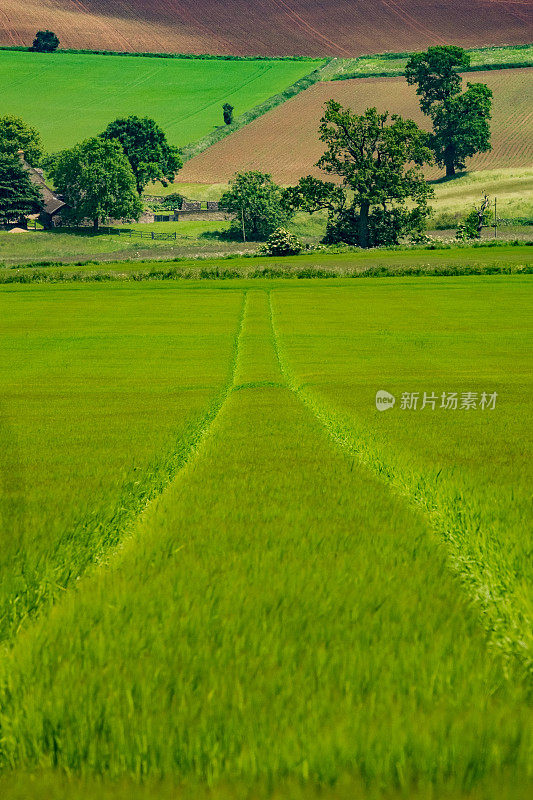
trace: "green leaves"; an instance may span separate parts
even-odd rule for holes
[[[274,230],[287,224],[294,212],[284,203],[284,192],[272,179],[270,175],[255,171],[250,171],[236,174],[230,185],[230,189],[221,196],[219,206],[236,215],[233,226],[234,234],[253,241],[259,241],[267,239]]]
[[[165,185],[174,180],[176,174],[183,164],[179,149],[168,144],[165,133],[151,118],[130,117],[116,120],[107,127],[103,134],[103,139],[119,141],[135,175],[138,194],[141,194],[148,183],[159,181]]]
[[[427,52],[413,55],[408,62],[405,75],[408,83],[416,85],[422,111],[432,119],[434,131],[430,141],[437,163],[446,167],[447,176],[453,176],[457,168],[464,169],[466,159],[478,152],[487,152],[490,148],[491,90],[484,84],[467,84],[467,90],[461,95],[462,79],[459,71],[469,68],[471,58],[461,47],[430,47]]]
[[[345,185],[353,191],[357,202],[364,201],[372,204],[381,204],[389,200],[404,200],[414,192],[418,195],[429,196],[430,191],[419,168],[423,163],[431,163],[432,155],[427,143],[427,135],[414,122],[395,115],[391,116],[391,124],[387,125],[389,117],[388,113],[379,114],[375,108],[370,108],[362,115],[354,115],[350,109],[344,109],[336,101],[329,101],[319,130],[321,140],[327,144],[328,148],[317,164],[324,171],[338,175],[343,178]]]
[[[22,149],[26,162],[34,167],[39,165],[43,155],[43,147],[39,132],[34,128],[28,125],[21,119],[12,115],[7,115],[0,118],[0,151],[15,156]]]
[[[428,48],[427,52],[415,53],[408,61],[405,74],[408,84],[417,86],[417,93],[420,98],[420,104],[424,113],[428,114],[434,103],[443,101],[459,92],[461,88],[461,80],[460,71],[466,70],[470,65],[470,56],[463,48],[455,46],[436,46]]]
[[[330,182],[326,182],[311,176],[301,178],[296,187],[288,187],[284,192],[284,202],[287,207],[293,210],[299,210],[313,213],[320,210],[339,211],[346,204],[346,195],[342,187]]]
[[[438,165],[447,167],[447,174],[454,174],[456,169],[463,169],[466,164],[466,159],[478,152],[486,152],[491,149],[490,138],[490,127],[492,91],[483,83],[467,83],[467,91],[434,106],[431,112],[434,130],[430,140]]]
[[[428,146],[428,136],[413,121],[394,115],[389,119],[388,112],[378,113],[376,108],[369,108],[360,116],[333,100],[326,102],[325,112],[319,130],[320,138],[328,147],[316,165],[325,172],[339,176],[344,186],[320,181],[309,176],[286,192],[287,204],[310,212],[326,208],[330,211],[328,231],[335,230],[335,241],[344,241],[366,247],[383,243],[396,243],[401,236],[419,228],[428,212],[427,201],[433,192],[425,180],[421,166],[432,161],[432,154]],[[377,207],[380,217],[378,226],[371,224],[373,207]],[[416,204],[416,213],[408,213],[406,203],[409,199]],[[350,192],[352,206],[347,210],[348,196]]]
[[[89,139],[69,150],[63,151],[53,162],[51,173],[59,193],[63,195],[69,207],[66,213],[72,222],[79,223],[86,219],[92,219],[96,228],[101,217],[128,218],[138,219],[142,211],[142,204],[137,194],[135,179],[130,165],[119,142],[96,138]]]
[[[27,170],[18,156],[0,152],[0,224],[18,220],[32,213],[38,213],[42,208],[42,196],[38,188],[32,183]]]
[[[56,34],[48,29],[43,31],[38,31],[34,39],[31,50],[35,52],[48,53],[53,52],[58,48],[60,41]]]

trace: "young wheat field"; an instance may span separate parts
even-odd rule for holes
[[[86,283],[0,286],[1,357],[0,504],[0,795],[15,800],[134,800],[274,798],[286,800],[382,798],[521,800],[533,791],[531,585],[531,413],[532,282],[526,274],[461,277]],[[381,389],[395,396],[395,406],[379,411],[374,398]]]

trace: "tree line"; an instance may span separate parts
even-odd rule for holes
[[[101,218],[138,219],[143,210],[141,194],[149,182],[160,181],[165,185],[173,181],[183,162],[178,148],[169,144],[163,131],[152,119],[134,116],[114,121],[99,135],[51,156],[45,156],[39,132],[12,115],[0,118],[0,223],[42,211],[42,194],[32,182],[19,154],[23,152],[25,161],[32,167],[42,166],[53,182],[56,191],[67,205],[61,215],[65,222],[76,225],[88,219],[92,220],[94,229],[98,230]]]
[[[415,85],[422,112],[431,119],[433,130],[429,133],[421,129],[414,121],[370,108],[359,116],[332,99],[327,102],[318,135],[327,148],[316,165],[324,172],[336,177],[336,181],[329,182],[311,176],[303,177],[296,186],[283,189],[273,182],[271,176],[253,172],[239,174],[219,203],[235,213],[234,233],[250,239],[264,239],[288,223],[297,210],[312,213],[322,210],[328,213],[325,243],[342,242],[364,248],[397,244],[402,237],[422,238],[430,211],[429,201],[435,193],[424,177],[423,167],[435,163],[444,168],[449,178],[465,167],[466,159],[477,153],[490,150],[490,126],[492,91],[483,83],[468,83],[463,93],[461,71],[468,68],[471,58],[462,48],[453,46],[436,46],[410,57],[406,69],[406,79],[410,85]]]
[[[421,237],[426,226],[433,190],[424,177],[423,166],[437,162],[451,178],[474,153],[490,150],[491,91],[485,84],[469,83],[463,93],[461,71],[467,68],[470,57],[461,47],[437,46],[409,58],[405,79],[416,88],[422,110],[432,121],[433,130],[427,134],[414,121],[371,108],[359,115],[333,100],[327,101],[318,134],[326,149],[316,166],[336,179],[328,182],[311,176],[303,177],[296,186],[282,189],[268,175],[256,172],[237,174],[219,204],[234,215],[233,235],[260,242],[291,221],[296,211],[327,211],[326,243],[341,242],[362,247],[397,244],[404,236]],[[133,116],[113,121],[100,135],[46,158],[37,131],[11,116],[0,119],[0,222],[38,212],[41,200],[39,190],[33,185],[17,154],[21,149],[31,166],[43,165],[66,204],[64,220],[75,225],[90,218],[96,231],[103,217],[138,219],[142,211],[141,193],[149,182],[172,183],[183,162],[178,148],[170,146],[162,129],[152,119]],[[225,124],[231,124],[233,108],[228,103],[223,107]]]

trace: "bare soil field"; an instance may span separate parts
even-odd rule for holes
[[[52,28],[59,36],[63,47],[116,50],[275,56],[280,55],[330,55],[344,57],[376,52],[420,49],[432,44],[456,43],[465,46],[526,43],[532,40],[533,10],[531,3],[512,0],[373,0],[288,0],[201,0],[83,0],[3,0],[0,10],[0,45],[30,45],[37,28]]]
[[[324,149],[317,133],[324,103],[332,97],[360,114],[370,105],[411,118],[427,129],[430,120],[421,113],[415,91],[401,78],[371,78],[319,83],[228,137],[185,164],[179,176],[179,181],[205,183],[226,182],[237,170],[254,169],[271,173],[278,182],[289,185],[305,174],[323,175],[314,166]],[[492,150],[469,159],[468,170],[486,170],[504,167],[521,167],[533,165],[533,68],[471,73],[467,77],[468,81],[487,83],[493,91]],[[428,170],[428,177],[437,178],[444,172],[435,167]]]

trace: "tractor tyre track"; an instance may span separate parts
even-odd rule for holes
[[[474,513],[469,513],[468,502],[463,495],[459,499],[450,492],[448,496],[439,495],[436,485],[429,483],[423,474],[414,472],[403,472],[395,467],[385,450],[376,448],[368,431],[335,413],[319,396],[298,382],[282,349],[273,309],[271,291],[269,291],[270,315],[275,346],[282,373],[292,391],[321,424],[333,442],[352,460],[356,460],[386,483],[393,492],[403,497],[413,506],[423,511],[437,535],[446,542],[452,568],[477,609],[492,648],[502,653],[511,671],[517,664],[524,680],[530,684],[533,677],[533,638],[527,603],[521,603],[513,591],[511,584],[506,584],[504,575],[494,573],[490,564],[478,561],[468,553],[467,545],[470,536],[475,534],[477,524]]]

